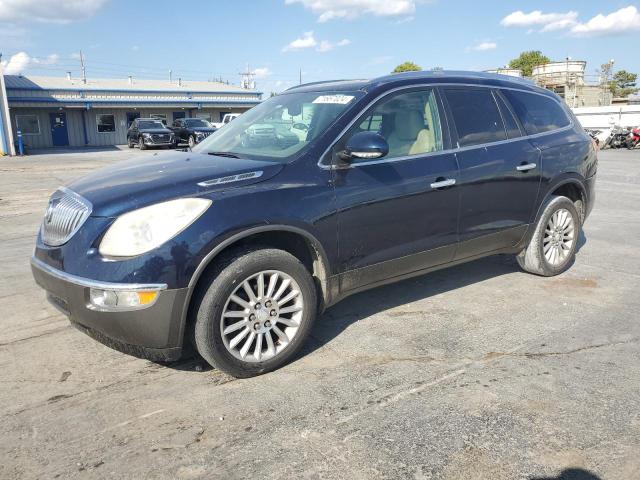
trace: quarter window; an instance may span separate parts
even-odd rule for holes
[[[97,131],[100,133],[110,133],[116,131],[115,118],[114,114],[100,114],[96,116],[97,122]]]
[[[37,115],[16,115],[16,130],[22,131],[22,134],[32,135],[36,135],[40,134],[40,128],[39,119]]]
[[[570,120],[561,105],[551,98],[543,95],[511,90],[503,90],[502,92],[509,102],[510,102],[525,130],[528,135],[546,132],[564,127],[570,125]]]
[[[434,89],[426,89],[392,95],[383,99],[363,116],[356,124],[357,126],[346,135],[345,140],[349,138],[354,134],[363,131],[374,131],[384,137],[389,145],[389,154],[384,158],[393,158],[416,155],[443,150],[441,124]],[[364,160],[354,159],[354,163]]]
[[[497,106],[491,91],[487,88],[467,89],[454,88],[444,90],[452,113],[458,137],[458,146],[462,147],[482,144],[505,140],[506,136],[505,129]]]

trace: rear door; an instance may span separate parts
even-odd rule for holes
[[[452,127],[453,140],[458,147],[457,156],[460,167],[460,242],[455,259],[460,259],[515,245],[525,234],[537,196],[540,183],[540,151],[522,135],[521,128],[499,93],[485,87],[444,87],[444,92]]]
[[[418,88],[390,94],[380,100],[365,112],[333,148],[334,166],[339,164],[336,155],[352,135],[361,131],[376,131],[386,138],[390,148],[388,155],[378,160],[355,159],[346,169],[334,169],[334,181],[338,211],[338,242],[342,290],[347,291],[451,261],[454,253],[457,236],[459,193],[455,183],[458,178],[458,168],[454,152],[444,150],[450,146],[447,131],[441,127],[443,114],[437,91],[432,88]]]

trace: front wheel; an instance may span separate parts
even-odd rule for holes
[[[581,227],[581,217],[575,205],[569,198],[562,196],[552,196],[548,201],[538,222],[533,235],[527,247],[517,255],[517,260],[522,269],[528,272],[544,276],[553,276],[564,272],[570,267],[574,260]]]
[[[188,144],[190,148],[192,148],[196,145],[196,141],[194,136],[192,134],[188,139]]]
[[[127,137],[127,144],[128,148],[134,148],[134,146],[135,146],[133,141],[132,141],[130,137]]]
[[[140,150],[146,150],[147,148],[146,143],[145,145],[143,137],[139,137],[138,144]]]
[[[277,369],[291,360],[304,344],[317,314],[317,301],[315,285],[309,272],[297,258],[285,251],[269,248],[238,251],[224,258],[208,278],[208,284],[196,299],[194,338],[196,347],[201,356],[213,366],[235,377],[244,378],[255,376]]]

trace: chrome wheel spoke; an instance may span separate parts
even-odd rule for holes
[[[249,335],[249,336],[247,340],[244,344],[240,351],[240,354],[241,358],[245,358],[250,348],[253,343],[254,338],[256,337],[256,333],[252,331]]]
[[[285,314],[291,313],[295,313],[300,311],[303,309],[302,305],[295,305],[293,306],[284,308],[279,310],[280,315]]]
[[[297,327],[299,326],[298,323],[293,320],[282,317],[281,317],[277,319],[277,323],[281,323],[287,326],[288,327]]]
[[[573,216],[569,210],[562,208],[552,214],[545,228],[545,233],[542,242],[542,247],[544,256],[548,263],[554,266],[561,265],[568,258],[573,247],[575,226]]]
[[[242,328],[247,326],[249,324],[249,320],[243,320],[232,324],[225,328],[223,332],[225,335],[236,331]]]
[[[297,290],[293,290],[286,296],[283,299],[278,301],[279,305],[285,305],[296,297],[299,293]]]
[[[230,300],[246,309],[251,309],[252,307],[250,304],[236,295],[231,295]]]
[[[275,355],[276,351],[274,343],[271,335],[268,331],[265,335],[266,337],[267,348],[267,352],[272,356]]]
[[[286,344],[289,342],[289,338],[281,329],[274,325],[273,330],[277,335],[279,337],[280,341]]]
[[[254,353],[255,358],[259,361],[261,360],[262,352],[262,348],[264,333],[259,333],[257,336],[256,344],[255,348]]]
[[[261,273],[258,275],[257,282],[257,294],[259,299],[262,299],[265,295],[264,287],[265,287],[264,279],[264,275],[265,274]]]
[[[245,292],[249,298],[250,302],[254,304],[257,303],[258,300],[255,294],[248,281],[244,281],[242,285]]]
[[[287,278],[288,279],[283,280],[283,281],[280,287],[277,292],[273,295],[273,298],[276,302],[281,297],[291,282],[291,280]]]
[[[279,277],[278,273],[273,273],[270,277],[270,278],[266,295],[266,297],[272,297]]]
[[[245,329],[233,338],[229,343],[230,348],[235,348],[240,342],[240,341],[248,335],[250,331],[249,328],[245,328]]]

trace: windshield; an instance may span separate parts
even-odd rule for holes
[[[286,162],[299,153],[325,131],[363,93],[359,92],[310,92],[306,93],[293,93],[274,96],[243,114],[210,136],[193,150],[200,153],[232,153],[242,157],[267,157],[275,161]]]
[[[141,129],[163,129],[166,127],[159,121],[140,121],[142,122],[138,122],[138,128]]]
[[[208,121],[201,119],[187,119],[189,120],[185,120],[185,122],[186,126],[191,127],[211,127],[210,123]]]

